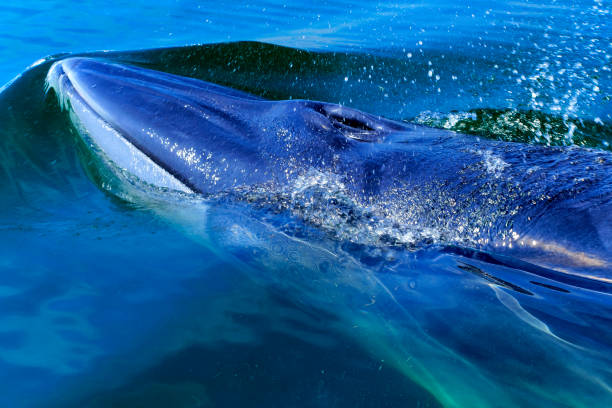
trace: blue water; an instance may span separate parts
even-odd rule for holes
[[[393,406],[607,406],[612,404],[612,301],[609,290],[591,290],[551,281],[525,271],[426,246],[406,250],[364,245],[341,233],[331,234],[291,214],[272,212],[240,202],[184,200],[140,190],[108,175],[80,144],[67,119],[44,94],[43,81],[51,61],[48,55],[113,50],[107,57],[229,85],[273,99],[306,98],[340,103],[399,120],[408,120],[511,141],[582,146],[609,151],[612,140],[612,33],[609,1],[424,2],[415,4],[336,2],[305,4],[169,1],[151,2],[85,2],[27,1],[0,5],[0,82],[7,83],[0,94],[0,378],[0,406],[174,406]],[[134,51],[187,45],[201,46],[158,51]],[[531,296],[517,291],[505,281],[529,289]],[[245,39],[284,47],[254,43],[234,43]]]

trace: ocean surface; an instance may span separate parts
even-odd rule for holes
[[[138,186],[105,171],[84,146],[55,99],[45,92],[45,76],[52,62],[69,54],[90,55],[197,78],[244,90],[269,99],[311,99],[337,103],[394,119],[429,125],[506,141],[612,150],[612,4],[608,1],[437,1],[405,3],[364,1],[307,3],[214,1],[5,1],[0,7],[0,92],[0,406],[5,407],[540,407],[612,407],[612,271],[583,285],[494,262],[440,242],[405,242],[405,247],[369,245],[367,222],[349,227],[339,222],[323,230],[316,221],[332,216],[324,205],[311,209],[314,219],[241,200],[187,198]],[[334,187],[313,177],[303,198],[333,198]]]

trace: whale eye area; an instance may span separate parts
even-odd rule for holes
[[[332,113],[326,116],[333,122],[355,129],[365,131],[372,131],[375,130],[366,123],[355,118],[351,118]]]
[[[342,112],[332,111],[327,110],[325,105],[316,105],[312,107],[314,110],[328,118],[332,123],[335,127],[342,128],[349,128],[354,130],[370,132],[375,130],[365,121],[360,118],[353,116],[343,115]]]

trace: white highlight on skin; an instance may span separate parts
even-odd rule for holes
[[[487,150],[479,150],[476,152],[482,156],[485,167],[488,173],[493,174],[495,178],[499,178],[504,170],[504,169],[510,165],[507,163],[500,157]]]
[[[91,109],[82,99],[64,70],[59,75],[57,71],[62,69],[61,62],[57,62],[51,68],[46,79],[47,90],[53,88],[58,98],[61,108],[70,112],[70,117],[73,123],[87,143],[102,151],[113,163],[144,181],[156,186],[192,194],[192,190],[175,177],[158,165],[126,139]]]

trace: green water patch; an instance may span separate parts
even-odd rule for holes
[[[599,119],[593,120],[563,117],[533,110],[497,109],[474,109],[465,112],[455,111],[447,113],[429,112],[424,112],[409,121],[428,126],[442,128],[504,141],[551,145],[555,146],[572,145],[612,150],[612,124],[605,123]]]
[[[478,100],[506,87],[506,79],[498,77],[496,81],[480,82],[480,75],[494,66],[493,62],[475,60],[464,54],[430,50],[396,56],[354,52],[325,52],[304,50],[257,42],[235,42],[125,53],[116,59],[148,68],[196,78],[243,90],[268,99],[308,99],[337,103],[395,119],[399,119],[417,114],[425,107],[432,109],[442,106],[457,106],[458,97],[465,104],[482,104]]]
[[[247,407],[318,406],[391,407],[403,406],[442,407],[435,397],[384,362],[363,354],[361,346],[348,339],[326,348],[317,347],[299,338],[278,333],[271,333],[259,342],[241,344],[193,345],[169,354],[156,365],[136,375],[119,388],[83,397],[76,403],[62,403],[64,407],[72,406],[79,407],[203,407],[238,406]]]

